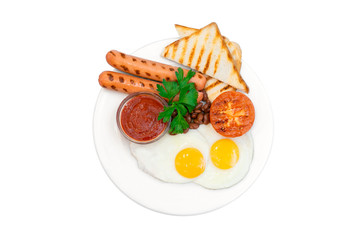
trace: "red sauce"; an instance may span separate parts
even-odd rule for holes
[[[134,97],[127,102],[123,108],[120,121],[123,131],[130,137],[138,141],[149,141],[156,138],[163,132],[167,125],[168,124],[158,120],[158,116],[161,111],[163,111],[164,106],[162,102],[154,97],[146,94],[142,94]]]

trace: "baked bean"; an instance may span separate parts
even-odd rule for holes
[[[207,113],[204,115],[203,122],[205,125],[209,124],[210,120],[209,115],[209,113]]]
[[[191,114],[191,118],[194,119],[197,117],[197,113],[194,112]]]
[[[202,106],[202,111],[203,111],[207,110],[210,106],[211,105],[207,103]]]
[[[171,117],[172,115],[173,118],[177,116],[177,111],[176,110],[172,113]]]
[[[203,120],[204,114],[202,113],[200,113],[198,114],[196,119],[201,122]]]
[[[196,105],[195,110],[200,109],[201,109],[201,108],[203,105],[202,101],[201,103],[200,101],[197,106]]]
[[[192,112],[196,113],[201,113],[202,110],[201,109],[197,109]]]
[[[205,90],[201,91],[203,92],[203,97],[202,101],[206,102],[208,100],[208,96]]]
[[[189,125],[190,129],[197,129],[199,126],[199,124],[195,123],[190,123]]]
[[[184,134],[188,132],[189,130],[189,128],[185,129],[183,132]]]
[[[191,116],[188,114],[189,115],[185,116],[186,121],[189,123],[191,122]]]

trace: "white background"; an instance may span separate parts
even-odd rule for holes
[[[143,3],[135,1],[1,1],[0,6],[0,192],[0,239],[227,239],[360,239],[360,115],[359,110],[360,92],[360,16],[357,1],[239,1],[238,6],[228,1],[148,1]],[[175,23],[196,27],[201,27],[213,21],[217,22],[223,35],[239,43],[243,51],[243,58],[257,73],[267,91],[273,107],[275,130],[273,148],[268,162],[261,175],[252,187],[238,199],[225,207],[210,213],[188,217],[168,216],[143,208],[122,194],[109,180],[98,160],[92,139],[92,116],[99,88],[97,77],[104,70],[111,70],[104,60],[107,50],[116,49],[129,53],[148,43],[165,38],[176,37]]]

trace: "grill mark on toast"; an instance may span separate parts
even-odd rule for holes
[[[220,88],[220,93],[229,89],[230,88],[232,88],[231,85],[228,85],[226,86],[221,89]],[[234,90],[234,89],[233,88],[233,90]]]
[[[177,42],[174,42],[173,46],[173,50],[171,58],[174,59],[175,59],[175,54],[176,54],[179,42],[180,41],[175,41]]]
[[[203,45],[201,50],[200,51],[199,58],[198,56],[197,62],[195,66],[195,69],[199,70],[199,64],[201,60],[201,56],[202,56],[205,50],[205,45]]]
[[[222,54],[219,54],[215,62],[214,66],[214,70],[213,75],[215,75],[215,73],[216,73],[218,69],[218,65],[220,61],[221,55]]]
[[[188,40],[187,38],[184,42],[184,45],[179,59],[179,63],[182,64],[183,64],[183,62],[186,50],[187,50],[187,45],[188,41],[186,40]]]
[[[203,72],[206,73],[206,72],[209,67],[212,56],[213,49],[212,49],[209,54],[207,58],[205,66]]]
[[[191,65],[194,55],[197,44],[198,39],[197,37],[194,45],[190,53],[189,57],[188,61],[189,59],[189,65]]]
[[[205,73],[207,72],[207,68],[208,69],[212,58],[213,48],[215,45],[217,40],[218,39],[214,37],[213,41],[212,42],[212,49],[211,49],[206,61],[205,67],[203,71]]]
[[[164,56],[167,57],[168,55],[169,47],[166,47],[166,49],[164,53]]]
[[[219,84],[221,84],[221,81],[217,80],[215,82],[211,84],[206,87],[205,88],[206,92],[207,91],[213,88]]]

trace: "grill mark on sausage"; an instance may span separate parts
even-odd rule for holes
[[[110,51],[110,55],[111,53],[113,56],[117,56],[116,55],[114,52]]]
[[[154,76],[160,79],[160,76],[158,75],[156,75]]]
[[[166,77],[166,80],[169,81],[171,79],[168,77]]]
[[[134,80],[130,79],[130,83],[133,85],[135,85],[135,84]]]
[[[120,76],[119,79],[120,82],[123,83],[124,83],[124,78]]]
[[[138,60],[136,58],[132,58],[133,63],[134,62]]]
[[[125,92],[127,92],[129,91],[125,88],[123,88],[124,93]]]
[[[130,71],[129,70],[125,65],[120,65],[121,68],[126,72]]]
[[[175,69],[170,67],[169,70],[171,71],[175,71],[173,70]]]
[[[135,70],[135,73],[139,75],[140,74],[140,70]]]
[[[120,53],[121,57],[125,58],[127,56],[123,53]]]
[[[222,82],[218,80],[216,80],[216,81],[206,87],[205,88],[206,91],[208,91],[208,90],[213,88]]]
[[[141,60],[142,63],[146,64],[148,62],[145,60]]]
[[[153,84],[149,84],[149,87],[154,90],[154,88]]]
[[[146,75],[150,77],[152,75],[150,73],[146,72],[145,73]]]
[[[162,67],[161,65],[162,69],[166,69],[165,66],[162,65]]]
[[[152,63],[152,66],[156,66],[156,63]]]
[[[196,74],[199,79],[202,79],[204,77],[200,74]]]
[[[145,86],[143,82],[140,82],[141,87],[144,87]]]
[[[112,74],[108,73],[107,75],[108,75],[110,81],[113,81],[114,79]]]
[[[111,85],[111,88],[115,90],[117,88],[113,85]]]

